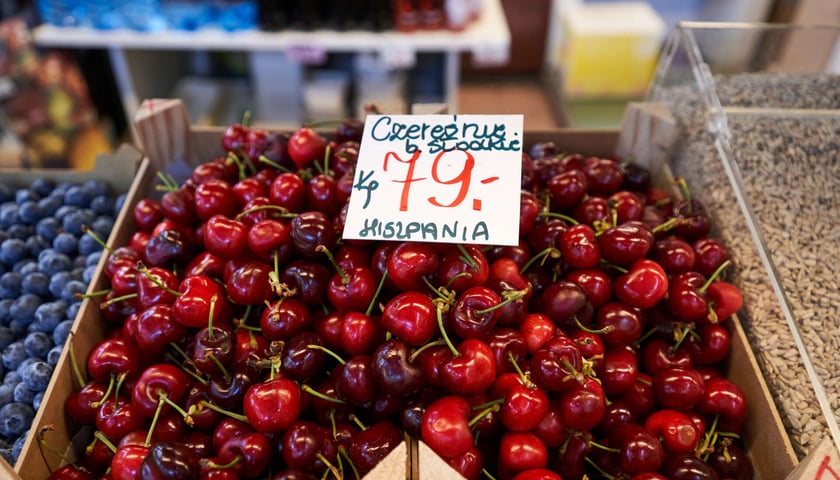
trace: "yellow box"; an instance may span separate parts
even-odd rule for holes
[[[594,4],[572,4],[562,15],[563,39],[558,61],[562,71],[562,92],[566,98],[603,98],[607,97],[638,98],[644,95],[652,77],[666,29],[665,22],[647,2],[611,2]]]

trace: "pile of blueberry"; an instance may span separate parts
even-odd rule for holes
[[[0,183],[0,379],[0,455],[11,465],[15,464],[35,414],[38,409],[82,301],[80,295],[86,293],[103,248],[93,236],[83,232],[86,227],[100,238],[108,238],[125,195],[116,196],[105,181],[59,182],[41,178],[24,187]]]

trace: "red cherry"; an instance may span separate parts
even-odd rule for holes
[[[244,404],[244,412],[249,422],[257,431],[265,433],[276,433],[285,430],[297,419],[301,409],[301,397],[300,390],[297,384],[291,380],[283,378],[275,378],[275,379],[255,384],[250,387],[245,395]]]
[[[302,127],[293,132],[289,139],[287,147],[289,156],[299,170],[306,168],[314,161],[323,161],[326,148],[326,140],[317,132],[313,129],[308,127]]]

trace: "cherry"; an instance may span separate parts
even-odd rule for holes
[[[474,446],[462,455],[446,461],[462,478],[469,480],[478,480],[483,475],[484,465],[482,454],[478,447]]]
[[[309,179],[306,185],[305,196],[305,209],[322,212],[331,217],[336,216],[343,205],[339,198],[337,180],[333,175],[325,174],[318,174]]]
[[[64,401],[65,410],[70,418],[83,425],[92,425],[94,424],[99,404],[106,394],[108,385],[95,381],[90,381],[77,390],[72,391]]]
[[[340,335],[341,343],[341,349],[349,355],[356,355],[365,353],[370,354],[380,344],[384,341],[385,336],[385,332],[379,320],[371,316],[358,312],[352,311],[344,314],[342,318]]]
[[[153,235],[147,243],[143,255],[145,262],[152,266],[169,267],[173,264],[178,265],[184,265],[189,261],[194,245],[190,238],[179,229],[167,229]]]
[[[251,369],[237,369],[232,372],[225,374],[215,376],[210,379],[208,386],[208,393],[213,402],[222,408],[233,409],[240,407],[248,389],[258,381],[257,374]]]
[[[601,338],[607,347],[624,347],[629,346],[639,339],[646,321],[643,311],[623,304],[619,302],[609,302],[600,308],[595,315],[595,326],[601,333]]]
[[[489,276],[489,262],[479,246],[472,245],[460,245],[456,248],[450,249],[440,257],[437,273],[439,282],[448,288],[457,292],[462,292],[469,288],[484,285]]]
[[[747,415],[747,401],[741,388],[733,382],[725,378],[718,377],[707,380],[703,386],[702,395],[697,404],[697,410],[704,415],[718,415],[720,419],[720,426],[727,431],[740,432]]]
[[[610,220],[611,216],[611,210],[608,202],[605,198],[598,196],[588,196],[578,203],[571,211],[571,216],[580,223],[594,227],[606,221]]]
[[[323,159],[325,154],[327,143],[325,139],[316,131],[309,127],[301,127],[293,132],[289,139],[287,147],[289,156],[299,170],[306,168],[315,161],[319,161]]]
[[[652,434],[637,424],[625,424],[620,427],[614,437],[618,437],[619,463],[622,470],[630,475],[647,472],[655,472],[659,470],[665,458],[665,453],[661,444]]]
[[[264,262],[252,260],[253,261],[246,261],[233,270],[226,282],[228,295],[232,302],[239,305],[261,305],[271,300],[276,297],[275,293],[272,288],[270,277],[273,272],[273,268]]]
[[[189,480],[198,478],[200,471],[200,459],[194,450],[181,443],[171,442],[159,442],[150,447],[139,468],[139,478],[145,480],[161,480],[165,479],[178,480]]]
[[[605,393],[601,385],[596,379],[588,377],[580,384],[562,392],[559,398],[560,411],[563,424],[572,429],[583,431],[590,430],[599,424],[604,414],[606,406],[606,400]]]
[[[203,235],[203,244],[208,252],[223,259],[232,259],[241,257],[248,250],[248,230],[246,226],[243,222],[217,214],[209,218],[205,223],[202,231]]]
[[[598,238],[598,245],[604,259],[613,264],[626,267],[631,265],[638,260],[645,258],[653,247],[655,239],[652,230],[640,221],[629,221],[604,230]]]
[[[717,364],[727,358],[731,348],[731,335],[728,329],[721,325],[717,324],[708,324],[702,326],[696,330],[697,336],[689,335],[684,345],[694,364],[701,366],[708,366]]]
[[[474,438],[470,429],[468,417],[470,410],[470,405],[464,397],[456,395],[447,395],[436,400],[427,406],[423,415],[421,427],[421,438],[432,450],[444,459],[449,459],[461,456],[472,447]]]
[[[663,408],[685,411],[692,409],[704,396],[706,390],[702,377],[695,368],[669,367],[654,374],[652,381],[657,401]]]
[[[641,309],[651,308],[666,297],[668,293],[669,280],[665,272],[660,265],[649,259],[636,260],[625,274],[620,275],[614,282],[614,294],[622,302],[633,307]]]
[[[431,298],[424,294],[411,290],[398,293],[385,304],[381,318],[382,324],[387,331],[406,342],[409,346],[419,346],[428,342],[437,331],[435,306]]]
[[[335,461],[338,453],[336,446],[331,434],[327,428],[310,421],[302,420],[297,420],[283,433],[281,450],[284,461],[289,468],[317,474],[325,472]]]
[[[93,380],[101,384],[106,384],[114,378],[121,375],[127,378],[132,378],[141,372],[141,355],[136,343],[130,339],[117,337],[103,339],[97,343],[88,355],[87,364],[88,373]]]
[[[399,289],[404,291],[409,290],[423,291],[426,287],[423,280],[426,276],[437,272],[439,265],[439,256],[434,247],[428,244],[408,242],[398,244],[388,256],[386,268],[391,282]]]
[[[589,186],[589,192],[597,194],[608,195],[618,190],[624,182],[624,175],[618,163],[611,159],[592,157],[586,158],[583,171],[586,176]]]
[[[728,282],[722,281],[715,281],[709,285],[707,292],[709,307],[713,310],[709,318],[712,323],[722,322],[740,310],[744,302],[743,297],[738,287]]]
[[[670,235],[655,242],[651,251],[651,258],[661,265],[666,272],[671,274],[691,271],[695,266],[696,255],[692,245],[678,236]]]
[[[709,237],[703,237],[695,240],[692,244],[696,259],[694,269],[702,275],[708,277],[725,262],[730,259],[730,253],[720,240]]]
[[[154,227],[163,219],[163,209],[159,200],[148,198],[142,198],[136,203],[132,211],[132,216],[134,221],[134,225],[138,230],[146,232],[151,232]]]
[[[477,339],[466,339],[460,343],[456,349],[452,350],[454,356],[442,364],[439,373],[442,386],[452,393],[463,395],[475,395],[488,389],[494,382],[496,375],[496,365],[492,350],[486,343]]]
[[[269,193],[269,197],[272,204],[285,208],[287,211],[298,213],[303,211],[306,203],[306,185],[301,177],[297,173],[285,172],[276,176],[272,183]]]
[[[200,221],[206,221],[215,215],[221,215],[227,217],[232,217],[237,212],[238,206],[230,184],[223,180],[211,178],[196,186],[194,193],[195,212]]]
[[[307,305],[312,306],[319,306],[326,301],[327,284],[331,276],[329,269],[322,263],[317,261],[305,259],[299,259],[291,262],[284,268],[280,275],[280,280],[290,291],[294,296]]]
[[[387,394],[406,397],[420,391],[425,385],[420,368],[411,362],[409,344],[399,339],[391,339],[379,346],[375,351],[372,357],[371,362],[373,380],[378,388]]]
[[[95,424],[98,430],[102,432],[109,440],[116,441],[133,431],[142,430],[146,427],[147,419],[140,409],[131,402],[128,398],[121,396],[109,396],[103,399],[100,406],[95,420]]]
[[[548,181],[546,186],[550,194],[550,204],[552,209],[556,211],[568,209],[576,206],[583,200],[589,189],[589,183],[585,174],[579,170],[568,170],[551,177]]]
[[[547,286],[537,301],[537,310],[546,315],[557,325],[567,330],[573,329],[578,321],[585,324],[591,319],[593,311],[592,305],[583,289],[573,282],[564,279],[560,279],[553,282]]]
[[[111,478],[114,480],[134,480],[138,478],[142,463],[148,454],[150,450],[148,446],[136,445],[129,445],[118,448],[111,462]]]
[[[157,412],[164,413],[171,410],[181,399],[185,394],[189,384],[189,376],[179,368],[167,363],[159,363],[146,368],[137,380],[132,390],[132,404],[143,414],[150,418],[154,416]]]
[[[637,357],[635,351],[629,347],[620,347],[616,348],[609,348],[605,351],[603,359],[597,367],[598,378],[602,380],[604,392],[608,395],[620,395],[627,391],[637,379],[638,373]]]
[[[718,480],[718,476],[712,467],[693,454],[680,454],[676,455],[670,455],[666,457],[659,472],[668,479],[677,480]]]
[[[234,463],[231,469],[243,477],[251,478],[258,477],[269,467],[271,450],[271,442],[267,436],[262,433],[255,432],[253,433],[245,433],[232,437],[221,446],[218,453],[221,464],[225,465]]]
[[[275,433],[285,430],[297,419],[301,410],[301,393],[299,387],[294,381],[284,378],[274,378],[251,386],[245,395],[243,405],[245,415],[250,423],[257,431],[265,433]]]
[[[538,437],[530,432],[504,432],[500,440],[498,463],[500,471],[509,472],[517,472],[537,468],[543,468],[547,466],[548,460],[548,450]]]
[[[697,448],[704,432],[698,430],[691,417],[684,413],[673,409],[662,409],[653,413],[644,420],[644,428],[659,439],[665,451],[669,454],[691,453]]]
[[[645,343],[642,348],[641,355],[642,365],[645,372],[652,375],[668,367],[677,367],[688,368],[692,366],[694,362],[692,357],[686,349],[679,349],[675,350],[673,345],[668,341],[661,338],[655,338]]]
[[[305,211],[294,217],[290,222],[292,244],[296,252],[306,258],[315,259],[322,257],[321,249],[334,250],[337,244],[338,234],[333,223],[327,215],[319,211]]]
[[[516,371],[515,366],[526,364],[527,348],[523,336],[515,329],[504,327],[499,327],[491,331],[484,339],[484,340],[493,353],[496,365],[497,374],[501,374]]]
[[[706,461],[715,471],[720,478],[726,478],[734,480],[747,480],[753,478],[754,466],[747,453],[742,447],[735,443],[733,439],[728,438],[724,438],[711,454]]]
[[[608,203],[612,204],[616,214],[616,224],[622,224],[626,222],[643,220],[644,216],[644,205],[643,201],[638,194],[630,191],[622,190],[611,195],[608,199]]]
[[[393,422],[386,420],[380,420],[352,436],[348,452],[353,463],[361,474],[369,472],[403,441],[403,435]]]
[[[541,208],[539,200],[534,193],[523,189],[520,193],[519,231],[520,237],[525,236],[533,229],[539,212]]]
[[[492,397],[504,397],[499,416],[501,423],[508,431],[523,432],[534,429],[543,419],[549,411],[549,398],[546,392],[528,379],[521,373],[506,373],[498,376],[492,390]]]
[[[577,269],[589,269],[598,266],[601,260],[601,251],[595,231],[592,227],[586,224],[580,223],[570,227],[561,235],[559,246],[562,256],[566,263]]]

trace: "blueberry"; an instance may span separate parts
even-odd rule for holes
[[[33,400],[38,391],[31,388],[24,382],[21,382],[14,387],[13,398],[13,402],[19,402],[27,404],[31,406]]]
[[[21,371],[22,383],[24,385],[28,388],[36,392],[40,392],[46,390],[53,373],[53,369],[46,361],[37,361],[29,364]]]
[[[40,199],[40,195],[38,195],[34,190],[24,188],[18,189],[15,193],[15,202],[19,205],[28,201],[36,201]]]
[[[13,299],[18,297],[21,292],[22,277],[19,273],[12,271],[8,271],[0,276],[0,298],[7,299]]]
[[[22,340],[18,340],[9,345],[0,352],[0,360],[5,368],[8,370],[16,370],[26,357],[25,347]]]
[[[5,183],[0,182],[0,203],[4,203],[12,201],[14,197],[15,188]]]
[[[14,390],[15,386],[10,384],[0,384],[0,405],[4,405],[9,403],[14,400]]]
[[[98,251],[92,252],[86,255],[85,260],[85,266],[97,266],[102,256],[102,251],[100,250]]]
[[[27,334],[24,340],[24,348],[28,356],[41,359],[45,359],[49,351],[54,345],[51,335],[45,332],[38,331]]]
[[[41,296],[41,297],[45,298],[50,295],[49,288],[50,279],[48,275],[39,271],[35,271],[24,275],[22,280],[21,289],[22,293],[29,293]]]
[[[15,459],[19,458],[21,452],[28,436],[28,432],[24,432],[21,436],[16,439],[13,444],[11,450],[12,455]],[[34,404],[35,402],[33,400],[33,407],[36,411],[39,408]],[[40,406],[40,399],[39,402]]]
[[[13,299],[2,299],[0,302],[0,325],[8,325],[11,319],[10,310]]]
[[[5,349],[8,345],[17,340],[17,337],[11,329],[7,326],[0,326],[0,350]]]
[[[100,238],[107,239],[114,225],[114,220],[106,216],[100,215],[95,218],[90,227],[93,232],[100,236]]]
[[[86,190],[80,185],[71,185],[66,191],[64,197],[64,202],[66,205],[70,205],[78,207],[88,207],[92,198]]]
[[[90,179],[83,182],[82,189],[92,198],[100,196],[108,196],[110,189],[108,185],[105,181],[97,179]]]
[[[10,448],[0,448],[0,457],[2,457],[9,465],[13,465],[16,463],[17,459],[12,453]]]
[[[82,301],[77,299],[69,304],[65,313],[65,318],[72,320],[76,318],[80,309]]]
[[[63,349],[63,345],[56,345],[52,348],[51,348],[46,357],[46,361],[51,367],[55,368],[58,363]]]
[[[20,402],[13,402],[0,407],[0,435],[7,437],[13,437],[21,435],[30,428],[35,412],[31,405]]]
[[[83,280],[79,280],[73,279],[66,283],[62,290],[59,298],[68,302],[68,303],[80,298],[81,295],[84,295],[87,289],[87,284]]]
[[[52,276],[62,272],[69,271],[72,267],[72,261],[68,255],[58,252],[53,249],[45,249],[38,257],[39,270],[48,275]]]
[[[44,391],[40,392],[37,392],[32,400],[32,406],[36,411],[39,410],[42,403],[45,395]]]
[[[6,232],[9,238],[17,238],[25,241],[26,239],[34,234],[34,225],[16,224],[8,227]]]
[[[36,258],[41,254],[41,252],[51,247],[51,243],[40,235],[35,234],[26,239],[26,245],[27,251],[31,257]]]
[[[59,323],[63,321],[66,317],[66,313],[69,303],[60,299],[45,302],[38,306],[34,314],[34,323],[38,325],[37,330],[49,333],[53,331]]]
[[[28,294],[23,294],[13,301],[10,307],[10,314],[13,320],[18,319],[22,319],[31,321],[34,320],[34,315],[37,308],[42,302],[41,298],[38,295]]]
[[[68,232],[60,232],[55,238],[52,243],[53,250],[69,255],[76,255],[78,248],[78,237],[75,235]]]
[[[31,182],[29,188],[33,191],[39,195],[43,197],[48,196],[52,192],[55,187],[55,182],[49,179],[42,177],[38,177]]]
[[[19,214],[21,221],[27,224],[35,224],[43,217],[43,211],[39,202],[30,200],[21,204],[19,208]]]
[[[52,242],[58,234],[61,228],[61,222],[55,217],[44,217],[36,225],[36,233],[48,241]]]
[[[97,242],[92,236],[85,234],[87,235],[82,235],[79,239],[78,251],[80,255],[88,255],[94,253],[101,252],[103,249],[102,245]]]
[[[115,212],[117,212],[121,211],[127,199],[127,193],[123,193],[119,195],[118,195],[115,202]]]
[[[74,321],[73,319],[65,319],[58,323],[52,333],[54,345],[58,347],[65,344],[70,334]]]
[[[27,249],[24,240],[16,238],[9,238],[0,243],[0,261],[6,265],[11,266],[23,259],[26,255]]]
[[[32,258],[24,258],[24,259],[16,263],[12,268],[13,271],[18,273],[24,277],[30,273],[38,271],[37,262]]]
[[[90,208],[96,213],[100,215],[114,216],[114,200],[107,195],[101,195],[94,197],[91,201]]]
[[[89,226],[92,224],[96,217],[95,213],[90,209],[84,208],[86,209],[78,209],[68,213],[67,215],[59,218],[62,218],[62,226],[64,231],[79,235],[83,233],[83,226]]]
[[[45,197],[38,201],[38,205],[41,210],[42,215],[51,214],[60,208],[63,204],[63,198],[49,196]]]
[[[20,223],[19,206],[15,203],[7,203],[0,205],[0,227],[7,229],[12,226]]]
[[[13,387],[21,382],[21,378],[20,374],[15,370],[8,370],[4,376],[3,380],[3,384]]]
[[[94,278],[98,266],[93,265],[85,267],[82,281],[87,284],[91,284]]]

